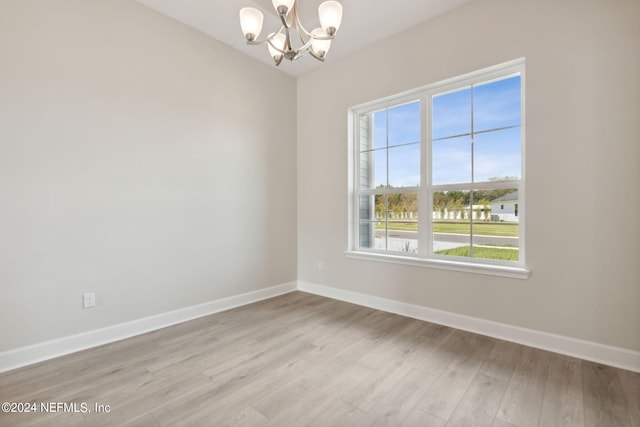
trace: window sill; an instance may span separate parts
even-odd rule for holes
[[[528,279],[530,271],[523,267],[515,267],[498,265],[480,264],[434,259],[424,259],[404,256],[357,251],[345,251],[347,257],[355,259],[385,262],[421,267],[441,269],[472,273],[497,276],[521,279]]]

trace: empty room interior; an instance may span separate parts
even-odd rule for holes
[[[640,426],[640,0],[294,0],[0,0],[0,426],[550,426]]]

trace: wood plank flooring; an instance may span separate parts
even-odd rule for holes
[[[640,374],[593,363],[458,330],[300,292],[292,293],[10,372],[0,374],[0,402],[36,403],[37,413],[0,413],[0,426],[345,426],[549,426],[640,427]],[[43,412],[41,404],[52,404],[58,412]],[[54,405],[58,403],[77,406],[64,408]],[[96,404],[103,405],[103,412],[96,411]]]

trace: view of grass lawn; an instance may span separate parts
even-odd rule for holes
[[[519,251],[516,249],[508,249],[488,247],[481,246],[483,247],[474,247],[473,254],[473,258],[478,258],[513,261],[518,261],[519,257]],[[470,246],[463,246],[456,248],[438,251],[435,253],[444,255],[468,257],[470,256]]]
[[[517,237],[519,233],[519,225],[511,223],[491,222],[477,222],[473,224],[473,231],[475,235],[506,236]],[[470,227],[469,223],[445,222],[437,222],[433,224],[434,232],[439,233],[469,234]]]
[[[391,220],[388,224],[388,229],[395,231],[410,231],[417,232],[418,228],[418,223],[414,221],[412,222],[391,222]],[[375,226],[375,230],[384,230],[385,226],[384,222],[377,222]]]
[[[474,224],[474,235],[501,236],[518,237],[519,233],[519,224],[500,222],[478,222]],[[469,223],[455,222],[434,222],[433,226],[436,233],[469,234]],[[396,222],[388,221],[388,229],[396,231],[418,231],[418,226],[417,222]],[[375,224],[377,230],[384,230],[385,226],[383,222],[379,222]]]

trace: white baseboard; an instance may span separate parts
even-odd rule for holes
[[[0,372],[4,372],[50,359],[149,332],[208,315],[291,292],[297,289],[296,281],[221,299],[161,314],[61,338],[16,349],[0,352]]]
[[[376,309],[484,335],[579,358],[637,372],[640,372],[640,352],[573,338],[500,323],[411,304],[332,287],[299,281],[297,288],[301,291]]]
[[[28,346],[0,353],[0,373],[79,351],[142,334],[187,321],[291,292],[297,290],[376,309],[518,343],[633,371],[640,372],[640,352],[514,326],[397,301],[337,288],[300,281],[287,283],[161,314]]]

